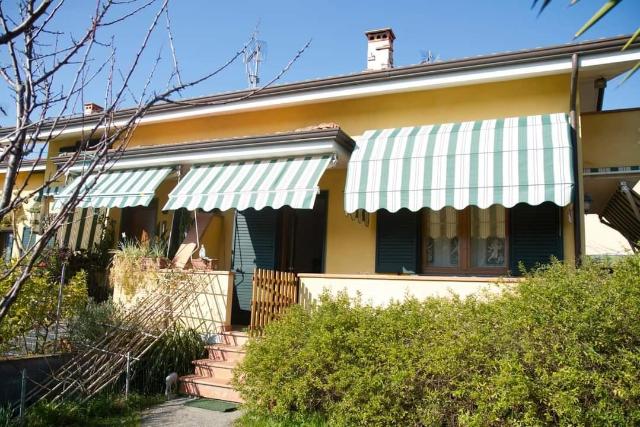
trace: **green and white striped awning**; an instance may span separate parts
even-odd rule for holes
[[[85,183],[86,191],[81,191],[80,195],[86,193],[76,208],[86,208],[90,207],[99,208],[121,208],[133,206],[147,206],[152,201],[156,189],[171,171],[170,167],[164,168],[154,168],[110,171],[102,174],[89,176]],[[79,179],[77,178],[63,189],[59,194],[54,196],[58,206],[72,195],[79,183]]]
[[[214,209],[226,210],[232,208],[243,210],[249,208],[261,209],[265,207],[279,208],[285,205],[300,209],[311,209],[319,192],[318,183],[322,175],[333,159],[333,155],[318,155],[320,156],[300,157],[223,163],[193,167],[169,195],[169,199],[163,210],[171,210],[186,208],[190,210],[200,209],[207,211]]]
[[[360,138],[349,162],[345,194],[345,211],[350,213],[362,208],[370,213],[382,208],[392,212],[405,208],[415,211],[425,207],[438,211],[446,206],[462,209],[471,205],[485,209],[495,204],[510,207],[521,202],[537,205],[548,200],[562,207],[570,203],[574,184],[570,130],[566,113],[552,114],[368,131]]]

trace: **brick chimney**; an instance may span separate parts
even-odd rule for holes
[[[89,115],[99,113],[103,111],[103,107],[100,106],[94,103],[88,103],[84,104],[84,113],[85,115]]]
[[[367,58],[367,70],[379,70],[393,68],[393,43],[395,36],[391,28],[384,28],[382,29],[372,30],[365,32],[368,41]]]

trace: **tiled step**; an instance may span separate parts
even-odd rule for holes
[[[250,338],[246,332],[237,331],[231,330],[233,331],[228,331],[218,334],[219,339],[221,344],[236,346],[244,346]]]
[[[214,360],[232,362],[239,362],[243,359],[245,355],[245,351],[241,347],[219,344],[213,344],[215,345],[206,346],[208,353],[208,358]]]
[[[195,367],[195,375],[215,378],[223,380],[230,380],[233,376],[233,370],[237,363],[235,362],[212,360],[213,359],[199,359],[192,362]]]
[[[228,381],[215,378],[199,376],[200,375],[188,375],[179,378],[179,391],[182,393],[194,396],[198,396],[208,398],[223,400],[240,403],[244,403],[238,392],[234,390]]]

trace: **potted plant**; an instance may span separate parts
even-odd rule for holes
[[[159,239],[153,239],[147,246],[146,250],[147,254],[144,260],[147,268],[152,267],[150,268],[163,269],[169,267],[169,260],[166,256],[167,250],[167,243]]]

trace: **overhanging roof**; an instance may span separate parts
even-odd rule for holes
[[[317,129],[304,130],[247,137],[221,139],[184,143],[135,147],[127,148],[110,168],[114,170],[147,167],[184,164],[188,165],[250,159],[252,160],[302,155],[327,154],[335,154],[337,163],[341,165],[346,164],[348,155],[352,152],[356,143],[338,127],[326,127]],[[63,165],[72,154],[63,154],[52,159],[56,166]],[[78,162],[70,170],[83,170],[82,162]]]
[[[598,74],[610,78],[622,72],[640,58],[640,38],[626,52],[619,52],[630,36],[620,36],[605,39],[511,52],[500,53],[375,71],[365,71],[348,75],[331,77],[273,86],[256,90],[245,90],[189,99],[181,102],[156,104],[139,122],[149,123],[244,111],[251,111],[282,106],[351,98],[433,88],[513,79],[570,72],[572,54],[576,53],[581,55],[580,65],[585,75]],[[98,122],[99,116],[83,115],[68,118],[59,122],[59,127],[65,127],[61,133],[71,135],[82,131]],[[114,113],[112,124],[116,125],[130,116],[135,109],[123,109]],[[10,128],[0,130],[0,138],[11,132]]]

